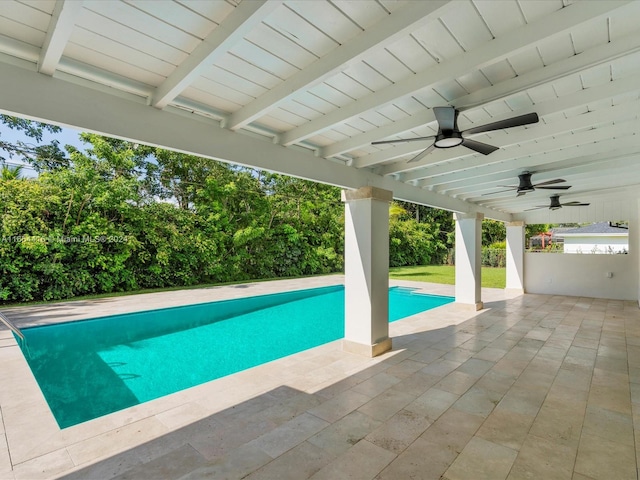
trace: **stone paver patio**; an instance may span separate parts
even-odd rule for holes
[[[504,290],[483,290],[485,309],[476,313],[452,304],[390,324],[394,350],[372,360],[340,351],[340,342],[334,342],[60,431],[16,343],[7,330],[0,330],[0,479],[202,479],[406,479],[487,480],[545,479],[602,480],[637,479],[637,436],[640,431],[640,311],[636,302],[571,297],[532,295],[509,296]],[[3,310],[21,326],[185,304],[341,283],[340,275],[38,306]],[[453,286],[392,281],[437,294],[453,295]]]

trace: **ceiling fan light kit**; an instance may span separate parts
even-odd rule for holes
[[[442,135],[438,135],[434,144],[438,148],[449,148],[457,146],[463,143],[462,135],[458,132],[451,132],[450,136]]]
[[[448,105],[447,107],[433,107],[433,112],[436,118],[438,125],[438,131],[436,135],[407,139],[387,140],[372,142],[372,145],[387,144],[424,140],[435,138],[435,142],[407,162],[410,163],[421,159],[435,148],[451,148],[461,145],[484,155],[488,155],[498,149],[498,147],[466,138],[465,139],[464,134],[473,134],[482,133],[535,123],[539,122],[539,117],[536,113],[532,113],[518,116],[462,131],[460,131],[457,125],[457,119],[460,111]]]

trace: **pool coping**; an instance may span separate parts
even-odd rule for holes
[[[0,330],[0,369],[4,376],[0,392],[0,478],[6,473],[16,479],[53,478],[85,467],[103,459],[161,437],[170,432],[284,385],[305,392],[313,392],[391,358],[402,357],[402,345],[394,346],[394,350],[372,359],[343,352],[339,340],[292,355],[68,428],[60,430],[15,340],[8,330]],[[19,326],[54,323],[48,316],[53,313],[66,320],[70,315],[59,315],[67,310],[75,320],[96,317],[96,307],[102,308],[99,316],[257,295],[282,291],[343,284],[344,276],[334,276],[252,283],[193,290],[166,292],[28,307],[13,307],[2,311]],[[392,337],[417,328],[433,328],[458,324],[474,316],[477,312],[463,310],[455,302],[389,324]],[[389,285],[408,286],[425,293],[453,296],[455,286],[391,280]],[[517,296],[499,289],[482,289],[485,303]],[[330,365],[326,365],[328,359],[336,360]]]

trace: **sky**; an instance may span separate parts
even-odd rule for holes
[[[80,131],[68,128],[63,128],[61,132],[53,134],[46,131],[44,133],[42,142],[39,144],[45,144],[50,143],[54,139],[59,141],[61,148],[68,144],[72,145],[81,150],[85,150],[86,145],[81,142],[79,138]],[[13,143],[20,140],[26,143],[36,144],[33,138],[26,136],[22,131],[14,130],[5,125],[0,122],[0,139],[4,141]],[[12,166],[19,164],[25,163],[16,158],[11,158],[10,155],[3,151],[0,151],[0,155],[6,159],[8,164]],[[31,167],[25,166],[22,172],[25,177],[35,177],[36,173]]]

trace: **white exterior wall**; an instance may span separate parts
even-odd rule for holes
[[[638,300],[640,296],[639,292],[640,270],[638,231],[638,221],[630,222],[629,239],[629,244],[636,247],[631,249],[627,255],[576,255],[556,253],[525,253],[525,293],[544,294],[552,294],[628,300]],[[612,274],[611,278],[606,277],[608,272]]]

